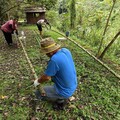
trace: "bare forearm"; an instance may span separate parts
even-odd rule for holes
[[[51,77],[50,76],[42,75],[38,80],[39,83],[42,83],[47,81],[51,79]]]

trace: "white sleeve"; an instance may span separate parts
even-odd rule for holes
[[[38,24],[44,23],[44,19],[40,19],[37,23]]]

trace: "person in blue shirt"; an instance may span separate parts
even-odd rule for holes
[[[48,100],[52,100],[55,101],[53,107],[56,109],[63,109],[67,100],[68,99],[73,95],[77,87],[77,78],[76,71],[73,59],[70,51],[66,48],[61,48],[61,46],[55,42],[52,38],[46,38],[41,41],[41,49],[50,59],[48,63],[47,67],[43,75],[38,79],[34,81],[34,85],[35,87],[39,85],[41,83],[51,80],[55,84],[48,86],[44,86],[45,94],[44,98]],[[42,98],[39,91],[35,91],[37,92],[35,93],[38,98]]]

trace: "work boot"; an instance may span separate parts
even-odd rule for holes
[[[9,43],[8,46],[11,47],[18,48],[18,47],[17,43]]]
[[[56,110],[64,110],[66,105],[67,105],[67,100],[65,99],[58,99],[57,101],[53,103],[53,109]]]
[[[8,43],[9,48],[10,47],[13,46],[13,43]]]
[[[35,93],[36,98],[39,100],[45,100],[45,96],[41,96],[41,94],[39,90],[36,90]]]

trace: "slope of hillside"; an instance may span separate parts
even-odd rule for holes
[[[78,87],[76,92],[74,95],[76,99],[72,102],[67,105],[65,111],[54,111],[50,103],[43,101],[36,101],[34,94],[35,89],[34,86],[28,87],[31,83],[31,80],[33,80],[33,76],[27,62],[25,57],[21,46],[19,44],[19,48],[12,47],[8,47],[3,41],[3,37],[0,37],[0,95],[0,119],[13,120],[13,119],[20,120],[20,119],[25,120],[29,119],[33,120],[35,117],[41,120],[71,120],[81,119],[82,120],[95,120],[99,119],[103,120],[117,120],[120,118],[119,99],[120,101],[119,79],[118,79],[96,61],[75,45],[69,41],[56,41],[61,45],[70,49],[73,55],[73,58],[75,62],[77,72],[78,80]],[[24,44],[25,48],[32,63],[38,76],[43,72],[46,66],[48,59],[45,55],[41,54],[39,50],[40,49],[39,42],[40,39],[38,34],[37,34],[32,30],[24,30],[26,36],[26,40]],[[50,36],[56,39],[61,36],[55,33],[49,31],[49,35],[45,34],[46,36]],[[51,82],[47,84],[52,84]],[[15,37],[14,40],[16,43]],[[2,36],[1,32],[0,36]]]

